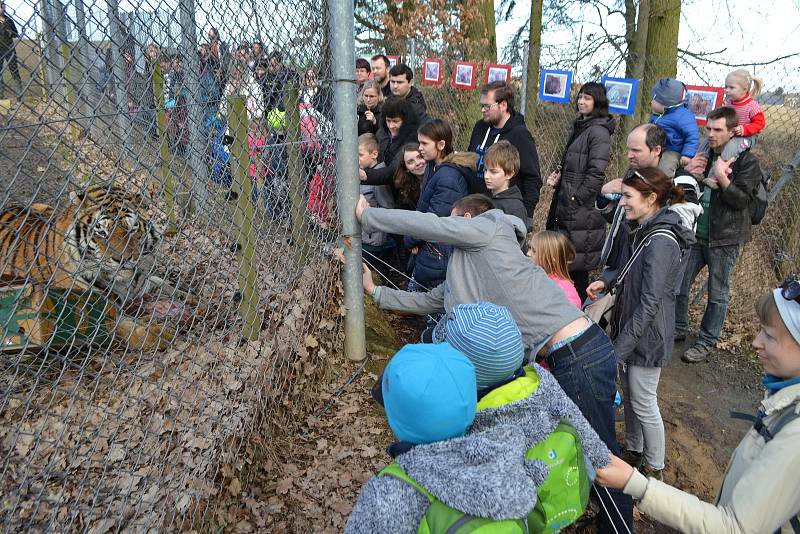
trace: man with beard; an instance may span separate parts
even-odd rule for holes
[[[390,63],[388,57],[382,54],[378,54],[371,58],[371,68],[372,78],[374,79],[380,84],[384,97],[387,98],[391,96],[391,89],[389,81],[389,75]]]
[[[499,140],[506,140],[516,148],[520,155],[520,169],[512,183],[520,188],[527,213],[530,218],[538,201],[541,182],[538,154],[534,140],[524,121],[524,116],[515,110],[515,96],[512,87],[504,81],[495,81],[480,87],[480,104],[482,117],[473,128],[468,150],[479,154],[477,180],[472,186],[472,193],[488,194],[484,180],[484,156],[487,149]]]

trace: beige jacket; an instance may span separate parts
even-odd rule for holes
[[[625,493],[639,500],[638,508],[644,513],[664,524],[686,533],[756,533],[771,534],[779,530],[785,534],[796,532],[790,523],[800,513],[800,418],[789,423],[768,443],[751,427],[733,454],[725,475],[716,505],[703,502],[696,497],[652,478],[648,479],[636,470],[624,489]],[[765,398],[760,405],[766,416],[764,423],[768,428],[786,409],[800,413],[800,383],[783,389]]]

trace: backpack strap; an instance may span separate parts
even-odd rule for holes
[[[400,480],[409,484],[428,499],[431,504],[437,499],[432,494],[412,478],[395,462],[393,462],[387,466],[378,473],[378,476],[389,476]]]
[[[649,243],[652,238],[659,235],[667,237],[673,241],[680,249],[680,246],[674,234],[671,230],[661,229],[663,230],[656,230],[650,233],[646,234],[634,250],[632,254],[620,272],[614,285],[614,288],[620,286],[631,267],[642,251]]]
[[[762,422],[766,415],[760,411],[757,416],[753,427],[762,437],[766,443],[772,440],[786,425],[799,418],[800,418],[800,414],[798,414],[794,405],[792,405],[789,409],[784,411],[774,422],[769,425],[766,425]]]

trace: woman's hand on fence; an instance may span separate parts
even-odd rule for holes
[[[364,196],[365,195],[360,195],[355,210],[355,215],[357,220],[361,223],[363,212],[370,207],[368,202]]]
[[[633,474],[634,468],[613,454],[611,456],[611,462],[606,468],[596,468],[596,482],[606,487],[616,489],[624,489]]]
[[[371,272],[365,263],[362,263],[362,282],[365,293],[370,294],[375,287]]]
[[[587,287],[586,292],[591,300],[596,300],[605,289],[605,284],[602,280],[598,280],[593,282]]]
[[[547,185],[551,186],[552,187],[556,187],[558,184],[560,180],[561,176],[560,171],[553,171],[548,177],[546,181]]]

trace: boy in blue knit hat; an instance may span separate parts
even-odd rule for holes
[[[468,358],[447,343],[406,345],[393,358],[382,375],[379,388],[373,393],[384,406],[389,425],[398,441],[388,448],[395,462],[365,484],[348,521],[345,533],[415,533],[423,521],[430,521],[429,509],[440,511],[442,504],[463,514],[500,521],[524,519],[534,507],[537,499],[536,489],[547,477],[547,469],[542,462],[525,461],[526,448],[524,431],[512,425],[497,425],[485,431],[466,435],[476,414],[477,392],[475,368]]]
[[[678,80],[667,78],[662,78],[653,87],[651,106],[653,113],[648,122],[659,125],[667,134],[667,139],[661,159],[659,167],[668,177],[673,178],[678,167],[685,167],[696,154],[699,143],[699,132],[694,114],[688,109],[685,99],[686,93],[686,86]]]

